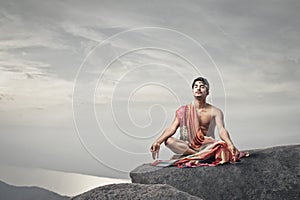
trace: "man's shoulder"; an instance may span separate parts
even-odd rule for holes
[[[213,105],[209,104],[208,105],[214,115],[218,114],[222,114],[223,113],[221,109]]]
[[[180,108],[179,106],[177,110],[184,110],[185,109],[187,105],[181,105]]]
[[[193,105],[193,101],[192,103],[188,103],[184,105],[180,105],[177,110],[183,110],[192,105]]]
[[[184,105],[180,106],[176,111],[176,113],[178,116],[182,116],[186,108],[186,105]]]

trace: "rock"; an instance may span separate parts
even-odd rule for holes
[[[130,200],[138,200],[163,199],[170,200],[168,199],[177,200],[201,200],[199,197],[193,196],[185,192],[177,190],[177,189],[169,185],[161,184],[148,184],[126,183],[120,184],[114,184],[102,186],[89,191],[72,198],[72,200]]]
[[[133,183],[152,184],[168,184],[180,190],[207,200],[212,199],[279,199],[300,199],[300,187],[299,183],[300,173],[300,145],[292,145],[288,146],[283,146],[264,149],[250,150],[250,157],[244,158],[239,162],[232,164],[226,164],[214,167],[207,167],[187,168],[181,169],[177,167],[154,167],[149,164],[145,164],[136,168],[130,173],[131,179]]]

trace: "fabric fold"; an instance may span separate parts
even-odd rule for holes
[[[240,152],[238,156],[235,159],[234,156],[230,151],[227,145],[224,141],[219,141],[214,139],[210,137],[205,136],[201,148],[194,154],[179,159],[172,165],[175,165],[181,168],[189,167],[208,166],[215,166],[226,163],[230,162],[231,163],[238,161],[243,157],[248,157],[250,153],[246,152]]]
[[[204,140],[204,135],[201,129],[200,130],[199,120],[197,112],[193,103],[191,103],[191,104],[180,107],[176,112],[176,114],[180,122],[180,139],[188,143],[191,148],[197,150],[201,147]]]
[[[230,162],[234,162],[240,160],[240,158],[249,156],[249,152],[242,152],[236,157],[233,155],[225,142],[220,140],[215,140],[214,138],[205,136],[200,127],[199,118],[193,102],[192,103],[181,107],[176,111],[176,116],[180,123],[180,139],[186,142],[190,148],[194,149],[197,153],[181,158],[172,164],[182,168],[185,167],[210,166],[214,166],[225,163]]]

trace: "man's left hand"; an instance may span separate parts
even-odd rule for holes
[[[228,147],[232,155],[232,161],[235,162],[238,158],[240,153],[238,149],[233,145],[228,145]]]

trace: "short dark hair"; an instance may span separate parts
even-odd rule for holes
[[[194,88],[194,86],[197,81],[201,81],[202,82],[207,86],[207,90],[209,91],[210,87],[209,83],[206,78],[203,77],[199,77],[195,79],[194,80],[192,84],[192,88]]]

